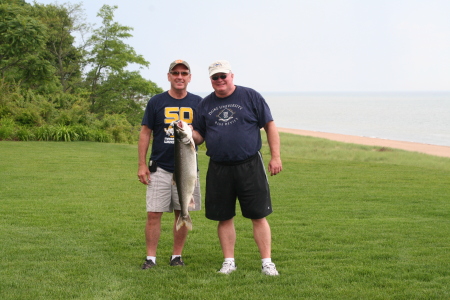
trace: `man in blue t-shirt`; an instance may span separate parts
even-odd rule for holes
[[[205,141],[207,150],[206,154],[210,157],[206,180],[206,191],[205,206],[207,219],[218,221],[218,233],[224,257],[224,261],[219,273],[229,274],[237,269],[234,260],[234,250],[236,235],[233,221],[235,214],[236,197],[238,198],[243,216],[252,220],[254,237],[262,259],[262,273],[269,275],[278,275],[275,265],[271,259],[271,230],[266,218],[272,211],[269,187],[260,150],[262,145],[260,131],[262,127],[266,132],[271,154],[268,169],[272,176],[282,171],[282,164],[280,156],[280,142],[278,132],[269,108],[263,97],[253,89],[234,85],[233,81],[234,77],[230,64],[226,61],[217,61],[209,66],[209,75],[214,92],[204,98],[197,108],[193,126],[194,130],[193,137],[197,145]]]
[[[148,269],[156,265],[156,254],[161,228],[161,219],[163,212],[174,212],[174,241],[172,256],[170,260],[170,266],[185,266],[181,256],[186,239],[188,230],[186,226],[182,226],[179,230],[175,230],[175,225],[181,211],[176,185],[173,184],[174,160],[174,137],[171,122],[180,120],[192,125],[195,110],[202,98],[187,91],[187,86],[191,79],[190,66],[186,61],[176,60],[169,65],[168,80],[170,84],[170,90],[154,96],[149,100],[143,117],[138,146],[139,165],[138,172],[138,180],[147,186],[146,200],[147,218],[145,230],[147,257],[141,269]],[[196,207],[189,210],[201,210],[201,199],[199,181],[198,179],[193,195]],[[146,161],[149,143],[153,133],[153,139],[149,165]]]

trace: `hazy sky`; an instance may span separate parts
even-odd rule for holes
[[[169,88],[167,73],[170,62],[176,59],[184,59],[190,63],[193,77],[188,89],[192,92],[208,92],[212,90],[208,76],[207,68],[214,60],[225,59],[231,63],[236,84],[251,87],[261,92],[276,91],[282,92],[305,91],[450,91],[450,0],[230,0],[226,1],[206,0],[70,0],[58,1],[36,0],[40,3],[83,3],[88,22],[101,26],[101,18],[95,17],[103,4],[116,5],[115,21],[122,25],[133,27],[133,37],[125,41],[152,64],[149,69],[141,70],[143,77],[152,80],[165,90]]]

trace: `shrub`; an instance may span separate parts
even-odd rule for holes
[[[54,137],[55,141],[67,141],[65,142],[73,141],[77,140],[78,136],[78,135],[72,127],[63,125],[60,125],[55,127],[55,133]]]
[[[39,125],[42,123],[42,119],[37,109],[31,105],[29,106],[31,107],[23,108],[19,108],[16,114],[15,119],[16,123],[20,124],[21,125],[26,125],[30,126],[35,125]]]
[[[104,115],[102,120],[98,121],[97,124],[99,128],[104,130],[108,132],[112,138],[113,141],[117,143],[130,143],[134,140],[132,134],[134,132],[133,127],[127,120],[125,115],[117,114],[111,115]]]
[[[80,141],[91,141],[92,139],[92,135],[91,131],[92,131],[89,127],[82,125],[78,124],[78,125],[71,126],[72,130],[77,134],[79,142]]]
[[[16,135],[17,139],[21,141],[25,141],[34,140],[34,135],[32,131],[32,129],[25,127],[21,126],[17,131]]]
[[[35,138],[40,141],[52,141],[55,135],[55,130],[53,126],[48,125],[44,125],[40,127],[37,127],[35,130]]]
[[[57,114],[57,111],[51,103],[47,102],[43,102],[40,106],[40,111],[39,113],[42,118],[45,122],[49,123],[54,119]]]
[[[15,124],[14,120],[9,118],[2,118],[4,119],[0,119],[0,140],[8,140],[13,139],[15,128],[16,125]]]
[[[112,142],[114,140],[112,136],[107,132],[103,130],[99,129],[98,129],[92,132],[92,141],[110,143],[108,142]]]
[[[120,127],[115,127],[110,130],[110,131],[115,142],[118,143],[123,143],[128,141],[127,135],[124,133]]]
[[[72,124],[72,120],[71,116],[70,116],[68,111],[63,110],[62,112],[61,110],[59,114],[54,121],[54,124],[64,125],[67,126],[71,124]]]

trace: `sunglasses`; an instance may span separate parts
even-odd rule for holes
[[[215,81],[219,79],[219,78],[223,80],[227,78],[227,74],[223,74],[219,76],[219,75],[212,76],[211,79]]]
[[[180,72],[178,71],[171,71],[170,74],[174,75],[172,76],[177,76],[181,74],[182,76],[186,76],[190,74],[189,72],[185,71]]]

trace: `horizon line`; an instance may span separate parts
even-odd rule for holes
[[[340,94],[347,93],[369,93],[373,94],[378,93],[378,94],[383,93],[450,93],[450,90],[388,90],[384,91],[257,91],[260,93],[306,93],[304,94],[311,93],[324,93],[331,94],[331,93],[335,94],[342,93]],[[195,93],[208,94],[212,92],[212,90],[208,91],[188,91],[191,93]]]

